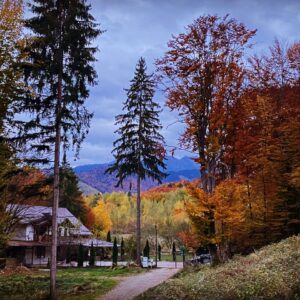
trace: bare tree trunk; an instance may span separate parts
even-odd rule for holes
[[[268,210],[267,203],[266,185],[264,170],[264,168],[262,168],[262,172],[263,190],[263,208],[264,206],[263,215],[263,226],[264,230],[263,234],[264,238],[264,241],[269,241],[268,231],[269,233],[267,222],[267,208]]]
[[[57,215],[59,203],[59,195],[60,189],[59,185],[60,171],[60,157],[61,135],[61,117],[62,95],[62,85],[63,63],[62,37],[63,23],[63,17],[62,10],[60,2],[58,7],[60,20],[60,28],[58,33],[59,43],[58,53],[60,62],[58,78],[57,98],[56,115],[55,149],[54,152],[54,191],[52,213],[52,230],[51,253],[50,283],[50,292],[51,300],[56,300],[57,298],[56,288],[57,254],[57,231],[58,233]]]
[[[136,243],[137,249],[136,247],[137,255],[137,264],[140,265],[141,263],[140,259],[141,251],[141,230],[140,211],[141,200],[140,195],[140,191],[141,181],[139,173],[137,176],[137,202],[136,221]]]
[[[57,215],[59,199],[59,172],[60,152],[61,130],[60,122],[58,119],[57,122],[56,128],[55,147],[54,172],[54,194],[52,212],[52,233],[51,254],[51,258],[50,291],[51,299],[53,300],[57,299],[56,292],[56,275],[57,253]],[[60,90],[58,103],[58,107],[60,110],[61,94],[61,84],[59,84],[60,88],[58,89]]]
[[[210,194],[214,191],[215,185],[215,162],[208,161],[208,165],[206,170],[205,179],[205,183],[203,187],[204,191],[205,191]],[[210,237],[214,237],[216,233],[216,224],[214,216],[214,208],[212,205],[207,213],[207,217],[209,221],[209,233]],[[217,245],[212,243],[211,242],[208,246],[209,251],[212,258],[212,264],[215,265],[219,263],[219,260],[217,250]]]

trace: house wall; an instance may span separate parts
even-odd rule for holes
[[[12,236],[12,240],[33,241],[34,239],[34,227],[31,225],[18,225],[15,229]]]
[[[26,225],[18,225],[14,230],[13,234],[12,235],[12,240],[26,240]]]
[[[27,225],[26,228],[26,240],[33,241],[34,239],[34,227],[31,225]]]
[[[25,254],[25,264],[31,264],[32,262],[32,251],[35,249],[27,248],[26,247]]]

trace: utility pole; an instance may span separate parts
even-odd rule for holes
[[[156,241],[155,246],[156,244],[155,249],[156,249],[155,253],[155,259],[156,267],[157,269],[158,257],[158,243],[157,230],[157,226],[155,223],[155,231]]]
[[[62,97],[62,92],[63,58],[62,42],[63,28],[63,21],[64,17],[61,2],[57,2],[58,15],[60,23],[59,26],[58,38],[59,42],[58,48],[59,62],[59,72],[58,77],[57,96],[56,113],[55,136],[54,163],[54,184],[53,193],[52,216],[52,223],[51,227],[52,229],[51,252],[50,280],[50,296],[51,300],[56,300],[57,298],[56,284],[57,262],[57,233],[58,225],[57,218],[59,203],[59,198],[60,188],[59,184],[60,176],[60,157],[61,135],[61,114],[63,95]]]

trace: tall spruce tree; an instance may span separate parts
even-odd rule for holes
[[[91,46],[91,42],[101,33],[90,12],[90,6],[83,0],[33,0],[30,6],[34,16],[25,22],[25,27],[34,34],[27,50],[29,61],[24,67],[25,78],[32,88],[25,98],[19,103],[19,112],[28,113],[28,119],[15,122],[21,129],[18,135],[20,142],[25,141],[24,145],[26,152],[35,154],[30,161],[39,162],[54,162],[54,193],[52,219],[51,273],[50,293],[52,299],[56,299],[56,274],[57,232],[57,213],[59,198],[59,179],[60,151],[62,144],[66,148],[72,147],[78,153],[80,145],[87,133],[92,114],[87,111],[84,104],[89,95],[88,85],[94,85],[97,76],[92,64],[96,60],[94,56],[97,49]],[[54,159],[50,157],[54,154]],[[31,142],[27,143],[29,138]]]
[[[147,177],[161,183],[161,180],[167,175],[161,170],[165,168],[162,152],[164,140],[162,136],[159,132],[161,128],[159,118],[160,106],[152,100],[155,92],[155,85],[151,75],[147,75],[146,70],[146,64],[144,58],[140,58],[137,65],[134,77],[131,81],[131,85],[127,92],[127,99],[124,103],[123,111],[126,112],[117,116],[115,124],[119,127],[116,132],[120,136],[114,143],[114,148],[112,152],[115,158],[115,162],[108,168],[106,172],[111,173],[116,173],[118,181],[117,186],[121,185],[126,177],[136,174],[137,180],[137,210],[136,215],[137,259],[137,263],[140,264],[141,247],[141,223],[140,219],[141,187],[141,181]]]

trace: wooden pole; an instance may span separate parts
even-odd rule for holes
[[[63,15],[62,12],[61,2],[60,1],[57,3],[58,7],[58,16],[60,20],[60,26],[58,34],[59,44],[58,52],[59,56],[59,61],[60,65],[58,77],[57,101],[56,110],[55,138],[54,157],[54,191],[52,211],[52,231],[51,254],[50,281],[50,292],[51,300],[56,300],[57,298],[56,288],[57,250],[57,216],[59,201],[59,190],[60,156],[61,134],[61,117],[62,95],[62,84],[63,62],[62,38]]]
[[[140,182],[141,182],[139,173],[138,175],[137,173],[137,202],[136,221],[136,243],[137,247],[136,249],[137,259],[137,263],[140,267],[141,263],[141,261],[140,257],[141,253],[141,229],[140,210],[141,201],[140,194]]]
[[[157,226],[155,223],[155,230],[156,242],[156,246],[155,250],[156,248],[155,255],[156,267],[157,269],[158,257],[158,243],[157,230]]]

